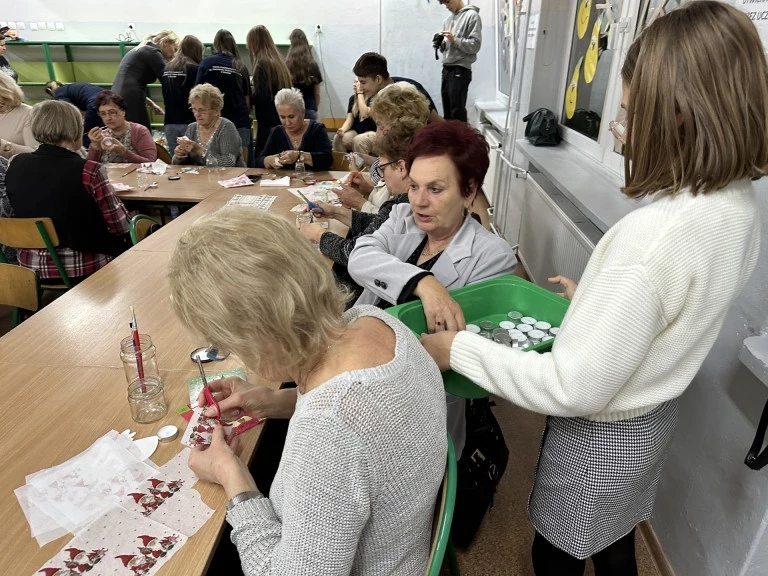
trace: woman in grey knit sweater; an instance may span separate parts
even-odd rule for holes
[[[447,447],[445,397],[440,372],[410,331],[396,319],[374,307],[359,307],[343,313],[346,298],[336,287],[332,273],[313,248],[286,220],[258,210],[224,210],[198,221],[181,238],[170,264],[169,276],[173,306],[183,322],[209,342],[238,355],[255,375],[269,381],[295,380],[298,388],[275,391],[234,379],[212,382],[212,388],[221,393],[220,406],[224,414],[291,418],[281,462],[267,499],[259,493],[246,465],[236,456],[237,438],[228,446],[218,426],[209,449],[193,451],[188,464],[201,479],[221,484],[229,500],[227,517],[245,574],[308,575],[373,574],[377,575],[422,576],[427,564],[433,508],[445,465]]]

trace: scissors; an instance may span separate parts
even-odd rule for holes
[[[301,198],[306,202],[310,210],[317,210],[322,214],[324,213],[323,209],[317,204],[311,201],[297,189],[296,190],[296,191]]]
[[[198,366],[203,385],[203,394],[206,402],[206,406],[212,406],[216,409],[217,419],[221,419],[221,412],[220,407],[218,403],[214,398],[209,386],[207,380],[202,363],[199,357],[197,357],[196,362]]]

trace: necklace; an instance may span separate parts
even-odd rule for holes
[[[286,134],[287,134],[295,150],[299,148],[305,129],[307,123],[302,123],[301,129],[297,135],[291,135],[286,129]]]

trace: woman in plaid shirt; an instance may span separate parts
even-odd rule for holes
[[[31,122],[32,132],[41,145],[35,152],[16,155],[11,162],[6,175],[7,194],[16,217],[48,217],[52,219],[60,242],[57,251],[66,273],[76,281],[91,274],[130,247],[128,213],[110,185],[102,164],[81,158],[77,153],[82,145],[83,123],[79,110],[71,104],[61,101],[46,101],[33,106]],[[59,274],[47,250],[21,249],[18,254],[19,263],[23,266],[38,271],[42,279],[57,279]]]

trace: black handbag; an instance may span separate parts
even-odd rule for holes
[[[507,467],[509,452],[499,425],[491,410],[492,402],[487,398],[466,400],[466,420],[467,428],[465,445],[460,459],[457,464],[457,492],[451,534],[454,546],[466,549],[472,542],[488,510],[493,504],[493,499],[497,486]]]
[[[581,109],[577,109],[574,113],[573,117],[565,123],[566,126],[592,138],[597,138],[599,133],[601,118],[596,112],[589,110]]]
[[[523,121],[527,123],[525,131],[525,137],[535,146],[554,146],[559,144],[561,140],[557,118],[553,112],[546,108],[540,108],[524,117]]]

